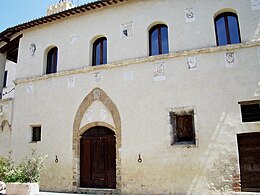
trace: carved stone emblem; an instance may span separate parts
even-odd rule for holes
[[[101,73],[100,72],[96,72],[95,74],[94,72],[94,79],[96,83],[97,81],[97,83],[101,81]]]
[[[88,110],[86,113],[86,117],[88,121],[92,121],[93,120],[94,112],[93,110]]]
[[[108,115],[108,111],[104,109],[101,109],[99,114],[101,119],[104,121],[104,119],[105,121]]]
[[[236,57],[234,52],[229,52],[231,53],[226,53],[225,55],[225,59],[226,67],[232,67],[236,66]]]
[[[251,6],[252,10],[260,10],[260,0],[251,0]]]
[[[29,95],[33,94],[33,84],[29,84],[26,88],[26,94],[30,94]]]
[[[198,70],[197,59],[197,57],[195,56],[191,57],[188,57],[187,60],[187,65],[189,70]]]
[[[195,22],[195,13],[194,8],[186,8],[185,13],[185,19],[187,23],[191,22]]]
[[[30,50],[30,54],[33,58],[34,57],[36,49],[36,45],[35,44],[31,44],[29,50]]]
[[[101,93],[99,89],[95,89],[93,93],[94,101],[97,100],[101,99],[100,98]]]
[[[121,37],[123,38],[133,36],[133,22],[131,22],[133,21],[121,24]]]
[[[75,84],[75,77],[70,77],[72,78],[68,78],[68,88],[74,88]]]
[[[155,64],[153,68],[153,81],[159,81],[166,80],[165,71],[165,66],[164,62],[156,64]]]

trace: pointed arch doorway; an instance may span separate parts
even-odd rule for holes
[[[100,126],[96,126],[86,131],[82,136],[80,142],[80,187],[97,188],[116,188],[116,143],[115,136],[115,132],[106,127]]]
[[[118,192],[120,192],[122,183],[121,178],[121,157],[120,153],[121,149],[121,121],[119,111],[116,105],[112,100],[102,89],[98,88],[94,88],[83,100],[79,106],[77,111],[75,117],[73,125],[73,143],[72,147],[73,153],[73,177],[72,181],[73,191],[81,193],[84,188],[89,188],[84,186],[83,178],[81,178],[81,170],[82,169],[80,164],[81,160],[81,138],[89,137],[85,133],[93,128],[100,127],[105,127],[114,132],[115,141],[116,167],[116,179],[114,180],[116,184],[113,184],[117,187],[112,187]],[[82,122],[85,114],[90,106],[97,101],[101,102],[105,106],[107,110],[111,115],[113,120],[112,124],[106,121],[98,120],[93,121],[89,123],[90,122]],[[103,188],[102,186],[97,188]],[[94,187],[89,187],[94,189]],[[111,188],[110,186],[106,188]]]

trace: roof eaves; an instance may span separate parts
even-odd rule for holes
[[[93,10],[119,3],[122,2],[127,1],[129,0],[100,0],[96,1],[85,4],[66,10],[50,15],[44,16],[21,24],[15,25],[17,26],[10,27],[0,33],[0,42],[4,41],[7,42],[10,40],[11,36],[18,32],[22,30],[28,29],[39,25],[47,23],[67,17],[77,14],[83,13],[84,12]]]

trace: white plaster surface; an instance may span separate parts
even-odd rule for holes
[[[235,171],[239,173],[236,137],[238,133],[260,132],[260,123],[241,123],[239,101],[256,99],[255,92],[258,88],[260,69],[256,48],[260,45],[257,41],[251,42],[258,27],[260,12],[252,12],[249,1],[241,0],[236,1],[230,0],[222,1],[214,0],[214,7],[212,1],[173,0],[131,0],[124,4],[84,13],[62,20],[23,31],[19,49],[19,60],[17,66],[17,77],[14,103],[11,146],[16,160],[21,160],[34,149],[41,155],[48,155],[40,186],[43,190],[71,192],[73,188],[73,124],[76,113],[82,101],[90,91],[97,87],[105,91],[118,108],[121,120],[122,148],[120,149],[121,175],[120,191],[124,194],[189,194],[196,195],[213,193],[212,188],[217,186],[217,181],[211,178],[220,173],[215,169],[211,172],[214,163],[220,162],[222,153],[227,155]],[[169,109],[194,105],[196,109],[196,136],[198,140],[196,147],[170,145],[169,125]],[[233,8],[238,14],[242,40],[242,44],[216,47],[213,14],[224,8]],[[169,32],[169,54],[148,57],[148,30],[151,25],[160,22],[167,24]],[[92,122],[104,122],[114,126],[114,122],[109,111],[98,99],[89,107],[81,122],[81,127]],[[106,35],[108,42],[108,65],[91,67],[92,46],[91,41],[98,35]],[[46,49],[54,44],[59,50],[58,74],[44,75],[44,58]],[[126,21],[134,21],[134,36],[122,39],[118,31],[120,27]],[[30,143],[30,126],[34,124],[42,124],[42,142]],[[154,65],[163,63],[164,68],[163,75],[168,77],[162,82],[154,82]],[[196,12],[196,22],[186,24],[182,12],[188,7],[193,7]],[[188,71],[186,58],[196,56],[199,60],[199,71]],[[236,67],[226,68],[224,54],[234,52],[236,57]],[[29,58],[27,46],[36,42],[37,50],[33,58]],[[68,81],[71,77],[75,78],[75,86],[68,89]],[[33,85],[33,94],[27,95],[26,90],[29,85]],[[72,34],[77,34],[77,42],[70,44]],[[143,163],[137,163],[139,153]],[[60,162],[55,163],[56,154]],[[101,76],[96,79],[96,72]],[[4,144],[0,142],[1,149]]]

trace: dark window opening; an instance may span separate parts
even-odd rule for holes
[[[7,87],[7,81],[8,71],[6,70],[4,74],[4,78],[3,85],[4,88]]]
[[[219,46],[223,45],[232,44],[241,43],[240,32],[239,27],[238,18],[236,14],[231,12],[224,12],[226,13],[219,14],[215,19],[215,28],[217,44]]]
[[[59,48],[55,47],[53,48],[48,52],[47,57],[47,63],[46,74],[50,74],[55,73],[57,72],[57,68],[58,54],[58,49]]]
[[[150,56],[162,54],[169,53],[168,38],[168,30],[167,26],[162,24],[158,24],[150,29],[149,34],[149,54]]]
[[[94,42],[93,47],[93,63],[92,61],[93,66],[105,64],[107,64],[107,39],[104,37],[98,39]]]
[[[41,126],[36,126],[32,127],[32,142],[42,141],[41,140]]]
[[[193,144],[195,144],[195,137],[194,118],[194,111],[192,110],[193,111],[177,113],[173,112],[170,112],[170,119],[172,127],[172,145],[176,143]]]
[[[241,110],[242,122],[255,122],[260,121],[260,101],[252,101],[254,102],[240,103]]]

